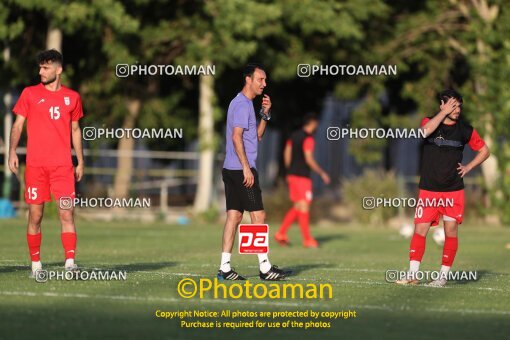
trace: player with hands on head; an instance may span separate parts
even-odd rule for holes
[[[461,95],[453,90],[449,89],[442,91],[439,95],[440,110],[435,116],[422,119],[421,128],[425,134],[421,163],[418,202],[453,202],[453,204],[446,204],[434,206],[419,203],[415,210],[415,230],[411,241],[409,253],[410,264],[408,273],[406,278],[396,281],[397,284],[419,284],[416,274],[419,270],[425,249],[426,236],[431,226],[437,225],[442,217],[445,234],[445,240],[443,248],[442,264],[439,278],[429,283],[430,286],[439,287],[445,286],[458,249],[458,226],[463,222],[464,210],[464,176],[477,166],[484,162],[490,155],[489,149],[473,127],[461,119],[463,100]],[[463,152],[466,145],[477,153],[473,160],[462,166]]]

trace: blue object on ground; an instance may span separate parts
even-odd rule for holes
[[[1,198],[3,199],[0,199],[0,218],[11,218],[16,217],[16,213],[14,207],[11,202],[10,200],[5,199]]]
[[[181,225],[187,225],[189,222],[189,218],[186,216],[185,216],[182,215],[177,218],[177,223]]]

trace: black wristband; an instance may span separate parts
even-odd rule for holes
[[[271,110],[269,109],[267,114],[264,114],[264,110],[262,107],[259,112],[259,115],[263,120],[268,121],[271,119]]]

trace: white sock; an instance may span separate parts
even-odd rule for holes
[[[265,274],[266,273],[270,270],[271,266],[270,261],[269,263],[268,255],[266,254],[257,254],[260,268],[260,271]]]
[[[452,267],[448,266],[442,265],[440,271],[440,278],[438,279],[443,279],[447,280],[448,274],[451,268]]]
[[[421,262],[420,261],[412,260],[410,262],[408,274],[408,279],[416,279],[416,274],[419,270]]]
[[[220,271],[227,272],[231,271],[230,261],[231,257],[231,253],[222,252],[221,255]]]
[[[420,266],[421,262],[420,261],[412,260],[410,262],[409,271],[415,273],[419,271]]]
[[[65,264],[65,266],[63,267],[67,268],[72,267],[75,263],[74,259],[73,259],[69,258],[71,259],[66,259]]]
[[[34,272],[38,270],[42,269],[42,265],[41,261],[32,261],[31,265],[31,269],[33,273]]]

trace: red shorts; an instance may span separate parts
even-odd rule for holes
[[[443,220],[445,220],[445,216],[450,218],[456,220],[458,224],[461,224],[463,220],[464,206],[464,189],[456,191],[448,192],[435,192],[424,190],[420,190],[418,200],[416,204],[414,224],[423,223],[431,223],[432,226],[438,225],[440,217],[443,216]]]
[[[50,191],[56,201],[63,197],[75,198],[75,187],[74,166],[61,166],[37,167],[27,166],[25,174],[25,200],[27,204],[40,204],[51,201]]]
[[[312,190],[312,181],[310,178],[301,176],[292,175],[288,175],[287,180],[289,188],[289,195],[292,202],[304,201],[311,202],[313,197]]]

